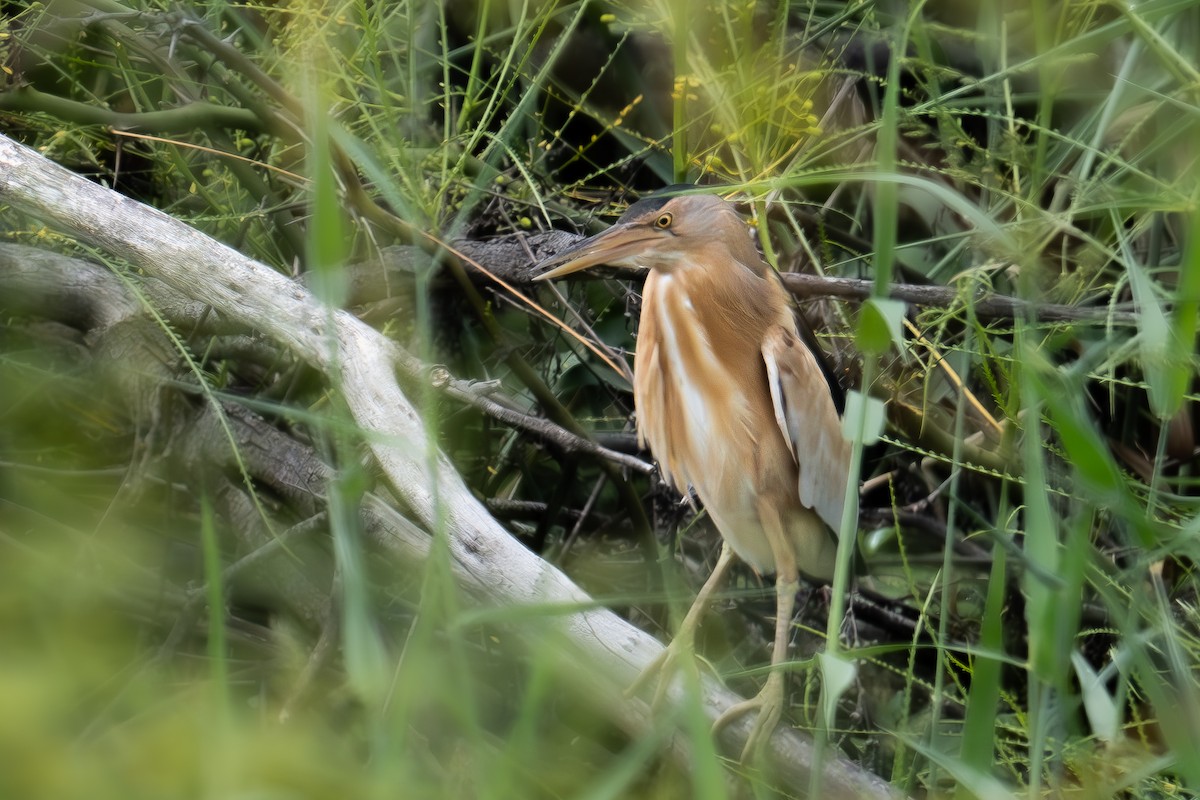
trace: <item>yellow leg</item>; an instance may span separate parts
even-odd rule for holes
[[[718,560],[712,572],[700,590],[671,642],[642,672],[626,692],[627,697],[636,694],[652,679],[658,674],[659,679],[651,705],[653,709],[660,706],[670,685],[674,670],[680,657],[692,657],[695,631],[714,593],[723,581],[734,558],[732,550],[727,543],[723,543]]]
[[[744,763],[769,739],[781,716],[785,698],[784,674],[780,667],[786,660],[796,593],[799,587],[798,570],[793,549],[787,539],[777,512],[769,503],[763,501],[759,504],[760,515],[776,561],[776,585],[777,605],[775,625],[775,634],[770,673],[761,691],[753,698],[729,707],[713,724],[714,737],[726,725],[744,714],[757,709],[758,713],[741,755],[741,759]]]

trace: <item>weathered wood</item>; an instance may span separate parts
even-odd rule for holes
[[[541,258],[566,249],[585,237],[550,230],[546,233],[506,236],[487,241],[457,241],[455,247],[514,285],[525,286],[536,277],[528,251]],[[1028,316],[1043,322],[1087,322],[1097,324],[1137,325],[1137,314],[1127,309],[1075,306],[1050,303],[1033,302],[1002,294],[980,291],[970,297],[973,313],[982,320],[1006,320]],[[797,272],[783,272],[780,276],[790,292],[799,299],[829,297],[863,302],[873,294],[875,284],[868,280],[823,276]],[[894,283],[889,288],[889,297],[914,306],[934,308],[953,308],[965,305],[967,297],[956,287]],[[644,279],[644,272],[590,270],[573,276],[567,280],[592,280],[616,275],[636,283]]]
[[[27,148],[0,135],[0,203],[10,204],[54,227],[124,259],[188,297],[208,305],[245,326],[262,332],[321,371],[332,385],[339,387],[383,474],[426,531],[441,530],[447,537],[453,572],[466,596],[485,607],[526,606],[553,609],[530,623],[513,622],[514,631],[534,649],[551,641],[575,665],[579,680],[595,686],[609,703],[614,719],[634,733],[649,731],[654,722],[642,701],[622,701],[620,692],[662,649],[654,638],[601,607],[556,568],[534,555],[509,535],[476,499],[449,462],[427,438],[424,423],[395,380],[396,363],[412,357],[352,315],[324,306],[299,284],[170,217],[70,173]],[[824,796],[834,798],[897,797],[901,794],[883,781],[840,756],[815,766],[811,742],[793,730],[779,729],[770,744],[779,777],[793,787],[804,787],[813,767],[822,769]],[[382,525],[376,541],[400,561],[420,561],[428,552],[429,536],[387,507],[375,507],[381,519],[395,524]],[[710,678],[701,680],[704,709],[713,718],[742,699]],[[751,719],[727,727],[722,744],[736,753],[749,730]],[[668,697],[673,704],[686,702],[678,682]]]

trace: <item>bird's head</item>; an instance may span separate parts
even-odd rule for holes
[[[556,278],[601,264],[625,268],[669,269],[681,263],[695,263],[714,240],[732,246],[743,242],[753,248],[745,226],[730,203],[715,195],[677,193],[690,187],[673,187],[633,203],[613,226],[541,262],[538,267],[549,270],[534,278],[539,281]]]

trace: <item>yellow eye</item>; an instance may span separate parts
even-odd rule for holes
[[[655,227],[665,230],[670,227],[673,221],[673,215],[670,213],[663,213],[654,222]]]

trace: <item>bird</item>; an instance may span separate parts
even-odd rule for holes
[[[538,280],[550,280],[599,265],[646,270],[635,352],[633,390],[639,445],[649,446],[664,481],[686,496],[693,490],[724,540],[719,558],[672,641],[634,683],[633,692],[659,673],[655,704],[660,702],[669,678],[667,667],[692,654],[695,631],[712,596],[736,557],[759,573],[776,575],[776,616],[771,671],[757,696],[727,709],[714,723],[714,732],[741,715],[757,711],[741,757],[746,761],[770,736],[780,720],[785,697],[783,671],[800,574],[824,583],[832,581],[850,470],[850,443],[843,437],[837,383],[826,370],[814,338],[798,317],[777,271],[764,261],[734,205],[720,196],[675,186],[633,202],[612,227],[540,262]]]

